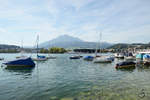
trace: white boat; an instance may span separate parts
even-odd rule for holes
[[[124,54],[122,53],[117,53],[113,56],[115,56],[115,58],[122,58],[123,59],[124,58]]]
[[[32,58],[32,60],[37,61],[46,61],[47,59],[47,57],[42,55],[39,55],[38,52],[38,48],[39,36],[37,36],[37,54],[36,58]]]
[[[124,60],[129,61],[135,60],[137,59],[133,56],[129,56],[124,58],[126,59]]]
[[[106,56],[101,56],[103,55],[99,56],[97,54],[97,48],[95,54],[96,54],[94,59],[93,62],[96,63],[111,63],[114,59],[112,57]],[[101,35],[103,34],[100,34],[100,41],[101,39],[102,36]]]

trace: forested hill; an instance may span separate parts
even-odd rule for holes
[[[0,49],[17,49],[21,47],[14,45],[1,44],[0,45]]]

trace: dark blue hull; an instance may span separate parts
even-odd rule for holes
[[[5,63],[2,63],[8,66],[15,67],[34,67],[35,65],[35,64],[31,58],[30,57],[28,58],[24,58],[11,61],[9,61]]]

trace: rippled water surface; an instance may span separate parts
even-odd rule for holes
[[[114,67],[116,63],[120,61],[116,59],[113,63],[109,64],[95,64],[92,62],[84,61],[83,59],[73,60],[69,59],[70,54],[57,54],[57,59],[50,59],[44,62],[36,62],[35,68],[31,69],[24,69],[20,70],[16,69],[8,69],[4,67],[0,67],[0,100],[142,100],[150,100],[150,68],[146,67],[136,67],[136,69],[128,70],[116,70]],[[7,60],[11,60],[20,54],[0,54],[0,57],[4,57],[6,61]],[[0,61],[1,65],[4,61]],[[34,56],[36,55],[31,55]]]

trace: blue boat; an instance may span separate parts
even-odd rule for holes
[[[82,59],[89,61],[91,61],[95,58],[92,56],[86,56]]]
[[[9,61],[2,64],[13,67],[34,67],[35,65],[34,61],[29,57],[27,58],[22,58],[11,61]]]

